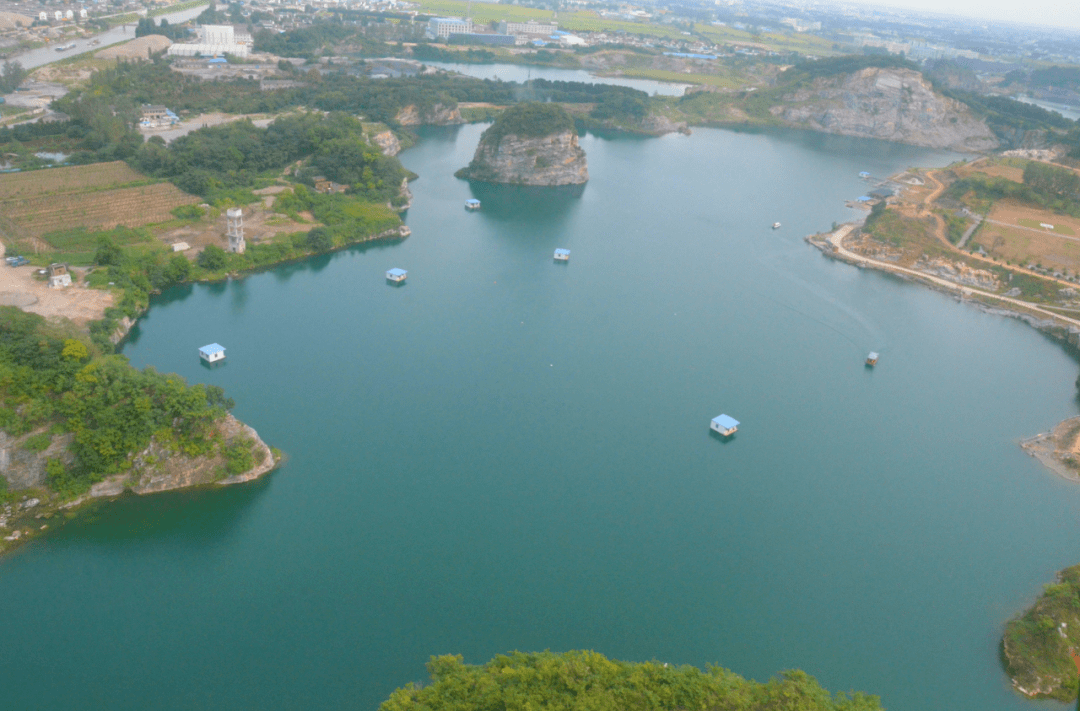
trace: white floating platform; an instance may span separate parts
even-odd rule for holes
[[[208,345],[204,346],[199,349],[199,354],[201,359],[209,363],[216,362],[225,359],[225,348],[219,344],[213,343]]]
[[[740,423],[733,418],[725,414],[721,414],[711,420],[710,428],[723,436],[731,436],[736,432]]]
[[[406,270],[398,268],[394,268],[386,271],[386,279],[392,282],[399,283],[405,281],[407,274]]]
[[[570,257],[570,250],[561,248],[559,248],[554,251],[554,259],[558,261],[568,261]]]

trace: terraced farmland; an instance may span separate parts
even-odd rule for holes
[[[137,172],[121,161],[79,166],[72,166],[0,175],[0,204],[15,198],[51,195],[58,195],[75,192],[84,192],[119,187],[135,182],[150,181],[147,177]]]
[[[197,202],[198,198],[185,194],[170,183],[158,183],[150,185],[80,193],[71,193],[60,196],[47,196],[13,200],[0,202],[0,211],[29,235],[38,236],[55,230],[83,227],[89,230],[109,229],[118,225],[134,227],[172,219],[171,210],[179,206]]]
[[[153,182],[121,161],[43,170],[3,176],[0,180],[0,213],[15,234],[6,234],[9,239],[34,238],[53,231],[80,228],[91,230],[109,229],[117,226],[136,227],[172,219],[171,210],[181,205],[196,203],[200,199],[182,192],[170,183]]]

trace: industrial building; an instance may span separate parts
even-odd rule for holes
[[[438,39],[449,40],[451,34],[468,34],[473,32],[473,24],[471,20],[460,18],[432,18],[429,21],[426,33],[430,39]]]
[[[247,34],[238,34],[231,25],[205,25],[200,27],[198,31],[199,37],[196,43],[186,44],[174,43],[166,50],[169,56],[193,57],[198,56],[220,56],[228,54],[245,59],[250,53],[253,42],[251,35]]]

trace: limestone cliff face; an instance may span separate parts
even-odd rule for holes
[[[225,476],[225,458],[219,454],[196,457],[188,457],[176,454],[154,442],[133,458],[130,471],[110,477],[94,485],[89,492],[90,497],[116,496],[127,489],[138,495],[211,484],[226,485],[251,481],[272,470],[277,464],[269,447],[259,437],[256,431],[229,414],[217,424],[217,430],[226,445],[241,439],[249,441],[254,461],[254,467],[240,474]]]
[[[0,475],[6,479],[8,488],[13,491],[41,486],[46,482],[46,464],[49,458],[58,458],[66,465],[71,464],[72,458],[67,449],[75,436],[69,433],[53,436],[50,445],[43,451],[37,452],[24,448],[25,442],[32,437],[48,431],[44,428],[26,434],[20,437],[13,437],[0,430]]]
[[[522,138],[514,134],[507,134],[496,140],[486,140],[482,138],[470,165],[457,173],[458,177],[489,182],[544,186],[583,184],[589,180],[585,151],[579,147],[576,130],[565,130],[547,136]]]
[[[208,484],[234,484],[258,478],[275,467],[277,463],[270,449],[252,428],[237,420],[230,413],[216,424],[217,434],[226,445],[241,440],[249,441],[254,464],[250,470],[231,476],[225,475],[224,458],[220,453],[197,457],[184,456],[153,442],[133,458],[130,469],[93,485],[88,497],[114,496],[128,490],[143,494]],[[43,486],[46,482],[46,464],[49,458],[57,458],[69,466],[73,461],[69,448],[74,436],[69,433],[54,436],[48,448],[40,452],[29,451],[22,446],[36,431],[15,439],[0,431],[0,473],[7,481],[8,488],[13,491]]]
[[[436,104],[430,108],[422,111],[415,105],[404,106],[394,119],[402,126],[435,125],[448,125],[465,123],[458,108],[448,108],[441,104]]]
[[[923,146],[962,151],[981,151],[997,147],[998,141],[985,123],[973,116],[966,105],[935,93],[930,84],[920,73],[907,69],[866,68],[851,74],[816,79],[810,87],[797,90],[783,97],[785,103],[771,107],[769,112],[792,126],[838,134],[874,138]]]

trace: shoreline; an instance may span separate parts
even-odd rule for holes
[[[907,281],[917,282],[931,289],[954,297],[959,301],[969,303],[987,313],[1014,318],[1025,322],[1035,329],[1061,342],[1065,348],[1080,352],[1080,320],[1060,315],[1036,305],[950,281],[936,276],[853,253],[843,246],[843,240],[862,223],[853,222],[841,225],[833,232],[808,235],[803,240],[821,251],[824,256],[862,269],[867,268],[891,274]],[[1072,416],[1060,422],[1049,432],[1037,434],[1021,440],[1019,446],[1054,474],[1068,481],[1080,483],[1080,453],[1077,449],[1077,435],[1080,431],[1080,416]],[[999,300],[1003,305],[992,305],[983,299]]]
[[[91,503],[114,501],[121,496],[129,495],[143,496],[162,492],[206,488],[217,488],[259,480],[278,468],[285,459],[284,454],[265,443],[251,426],[236,419],[230,412],[222,420],[221,427],[232,428],[252,439],[255,447],[263,453],[263,460],[248,471],[219,479],[207,479],[207,471],[190,471],[161,476],[146,473],[133,482],[133,473],[137,471],[141,460],[154,445],[135,455],[131,468],[94,484],[89,491],[71,500],[57,501],[55,493],[43,485],[21,489],[21,499],[0,505],[0,560],[26,543],[43,535],[50,529],[50,520],[59,515],[70,518]],[[214,277],[183,282],[180,286],[200,283],[216,283],[241,278],[287,264],[387,240],[403,240],[412,233],[406,225],[401,225],[325,252],[308,254],[268,264],[254,265],[247,269],[230,272]],[[110,339],[119,350],[131,330],[150,309],[149,304],[135,316],[118,318]]]

